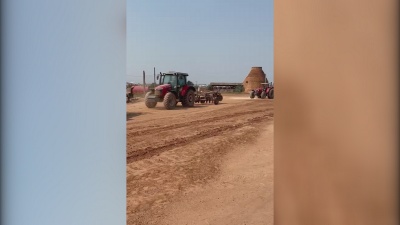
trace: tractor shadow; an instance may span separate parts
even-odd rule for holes
[[[135,117],[145,114],[145,113],[130,112],[127,112],[126,115],[126,121],[128,121]]]
[[[128,104],[133,104],[141,102],[140,101],[140,99],[139,98],[136,98],[132,99],[125,103]]]
[[[203,107],[212,106],[217,106],[222,104],[226,104],[228,103],[224,103],[220,102],[216,105],[213,103],[207,103],[203,104],[199,103],[195,104],[194,108],[195,107],[200,107],[198,106]]]
[[[184,107],[180,105],[178,105],[173,109],[171,110],[190,110],[194,108],[202,108],[206,107],[211,106],[211,104],[207,105],[208,104],[199,105],[201,104],[196,104],[192,107]],[[155,110],[163,110],[161,111],[167,110],[162,106],[158,107],[158,106],[153,109]]]

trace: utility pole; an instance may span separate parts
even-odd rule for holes
[[[146,93],[145,88],[145,72],[143,69],[143,92]]]
[[[156,79],[155,70],[155,66],[154,68],[154,86],[156,83]]]

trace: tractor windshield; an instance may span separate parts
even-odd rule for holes
[[[177,79],[178,78],[174,75],[170,74],[164,74],[166,75],[162,75],[160,82],[160,84],[167,84],[176,85]]]

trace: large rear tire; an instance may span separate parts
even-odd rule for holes
[[[186,107],[193,107],[195,102],[195,92],[194,94],[193,90],[188,90],[184,98],[182,103],[183,103],[182,105]]]
[[[148,92],[147,94],[146,92],[145,99],[145,103],[146,107],[150,108],[154,108],[157,104],[157,102],[150,102],[148,101],[148,97],[151,93],[152,92]]]
[[[265,99],[266,97],[266,92],[264,91],[263,90],[260,96],[261,99]]]
[[[268,99],[274,99],[274,89],[270,89],[268,95]]]
[[[253,99],[255,98],[255,93],[256,92],[252,91],[250,93],[250,98]]]
[[[166,94],[163,101],[164,107],[168,110],[174,109],[176,106],[176,98],[174,94],[175,93],[170,92]]]

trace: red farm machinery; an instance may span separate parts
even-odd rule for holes
[[[267,96],[269,100],[274,98],[274,87],[272,82],[270,83],[261,83],[262,87],[260,87],[251,91],[250,94],[250,98],[252,99],[256,97],[263,99],[265,99]]]
[[[185,107],[193,107],[195,102],[196,92],[195,88],[191,85],[187,85],[187,78],[188,74],[179,72],[170,72],[166,73],[161,73],[156,77],[159,81],[159,85],[147,92],[145,96],[145,105],[149,108],[154,108],[158,102],[162,102],[165,108],[169,110],[174,109],[179,101]]]

